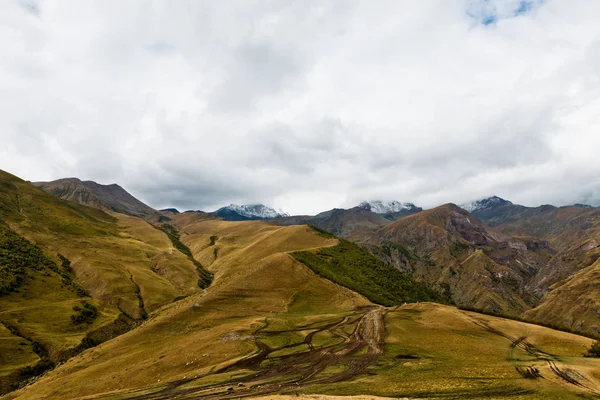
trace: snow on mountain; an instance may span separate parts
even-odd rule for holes
[[[228,212],[234,212],[238,214],[243,217],[250,219],[269,219],[289,216],[290,215],[280,210],[276,210],[261,204],[239,205],[232,204],[228,206],[221,208],[213,213],[219,215]]]
[[[511,202],[496,196],[485,198],[471,202],[466,204],[460,205],[461,208],[471,213],[475,212],[495,206],[507,204],[512,204]]]
[[[378,200],[371,201],[365,201],[360,203],[358,207],[367,210],[371,211],[378,214],[397,213],[397,212],[413,210],[417,208],[414,204],[410,203],[406,203],[395,201],[390,201],[386,202]]]

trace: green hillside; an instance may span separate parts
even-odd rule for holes
[[[381,261],[362,248],[341,238],[336,246],[323,248],[316,251],[305,251],[292,253],[293,257],[307,266],[321,276],[361,294],[374,303],[389,306],[422,301],[443,301],[441,296],[421,283],[417,282],[408,275]]]

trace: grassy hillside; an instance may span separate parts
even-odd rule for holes
[[[458,310],[454,307],[425,303],[389,308],[375,306],[363,297],[314,273],[289,254],[330,250],[333,257],[340,257],[339,242],[302,226],[278,227],[259,222],[228,222],[208,219],[190,213],[174,218],[173,223],[180,233],[180,239],[191,251],[194,257],[214,274],[214,282],[206,290],[163,308],[150,316],[144,324],[129,332],[83,353],[54,370],[32,385],[9,395],[8,399],[108,398],[112,399],[233,398],[264,396],[280,393],[299,398],[312,394],[356,395],[360,394],[390,397],[491,399],[496,398],[535,399],[575,399],[593,395],[600,385],[600,360],[583,357],[593,340],[528,324]]]
[[[2,336],[3,363],[0,372],[0,393],[40,371],[36,366],[47,359],[46,367],[62,361],[91,345],[98,343],[127,330],[156,310],[176,300],[200,291],[198,282],[206,272],[195,262],[176,248],[167,235],[141,219],[120,214],[108,214],[102,211],[61,200],[10,174],[0,171],[0,266],[0,319],[3,323]]]
[[[46,377],[22,392],[26,399],[47,395],[51,398],[70,398],[128,388],[144,388],[189,378],[190,374],[202,376],[216,372],[253,353],[256,346],[250,338],[267,323],[270,330],[293,330],[295,326],[317,323],[353,314],[356,308],[370,305],[369,301],[359,295],[319,277],[303,265],[289,256],[288,252],[334,245],[338,240],[320,236],[305,226],[277,227],[260,222],[230,222],[208,219],[190,213],[174,219],[174,224],[180,233],[181,241],[190,248],[195,258],[214,274],[214,281],[206,290],[175,303],[150,316],[142,326],[84,353],[51,372]],[[278,336],[276,340],[291,344],[302,335],[291,332]],[[223,379],[232,373],[224,371],[215,379]],[[331,339],[324,337],[320,341],[326,342]]]
[[[339,243],[335,246],[312,251],[294,252],[293,257],[306,265],[321,276],[361,294],[374,303],[389,306],[402,304],[406,302],[433,301],[442,301],[442,297],[438,294],[399,270],[384,263],[365,250],[356,245],[345,240],[341,239]]]
[[[542,321],[577,330],[584,330],[599,335],[600,331],[600,260],[580,271],[564,281],[557,284],[543,299],[540,305],[534,309],[527,312],[524,316],[529,319]]]

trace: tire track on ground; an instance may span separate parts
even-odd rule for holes
[[[154,393],[134,394],[126,398],[140,400],[163,400],[175,397],[189,399],[230,399],[271,394],[292,388],[298,389],[309,385],[331,383],[347,380],[366,372],[368,368],[376,363],[378,357],[384,351],[385,311],[384,307],[368,307],[357,316],[346,316],[329,324],[312,328],[302,327],[278,333],[292,332],[300,330],[311,330],[303,342],[272,349],[260,340],[261,331],[266,328],[267,323],[256,331],[253,336],[257,349],[255,353],[215,372],[222,373],[245,369],[254,371],[249,376],[216,384],[193,387],[188,387],[196,378],[190,378],[169,383],[166,388]],[[332,335],[342,338],[343,342],[316,349],[312,344],[313,335],[328,330]],[[283,349],[304,345],[308,344],[309,350],[297,353],[269,358],[273,362],[263,363],[270,354]],[[343,371],[322,375],[328,367],[344,367]],[[355,325],[351,335],[346,335],[342,328]]]

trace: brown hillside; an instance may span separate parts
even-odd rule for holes
[[[145,217],[157,215],[157,211],[143,203],[134,197],[117,184],[106,185],[102,185],[92,181],[82,181],[76,178],[66,178],[48,182],[35,182],[34,185],[59,198],[106,211],[111,211],[141,217]]]
[[[517,315],[537,305],[538,299],[526,292],[525,287],[527,283],[547,261],[552,256],[552,250],[542,241],[513,237],[489,228],[474,216],[452,204],[447,204],[442,206],[403,218],[378,230],[368,242],[375,254],[402,270],[409,271],[420,280],[434,286],[447,293],[459,305],[480,308],[495,312]]]

